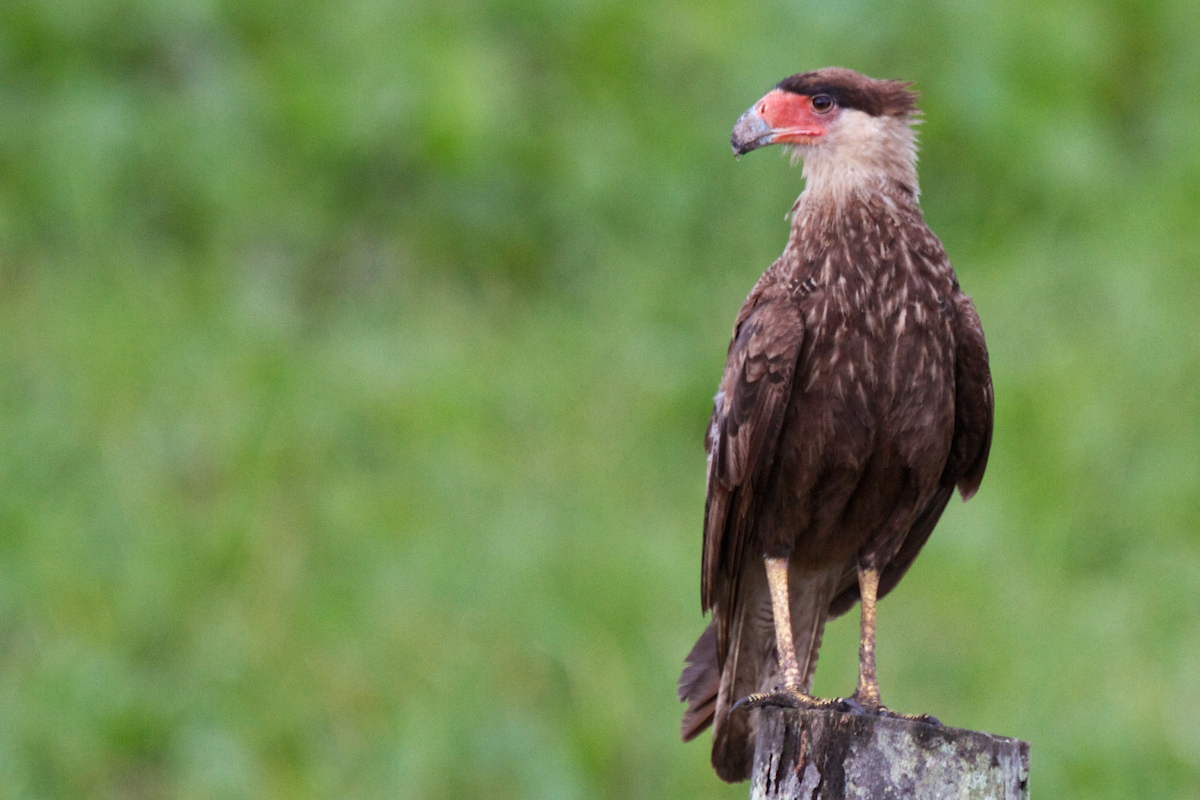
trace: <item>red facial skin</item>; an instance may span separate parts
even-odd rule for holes
[[[755,104],[754,110],[772,130],[771,144],[790,144],[809,145],[814,144],[825,134],[827,125],[840,114],[840,110],[836,104],[823,113],[818,113],[813,107],[811,97],[776,89],[768,93]]]

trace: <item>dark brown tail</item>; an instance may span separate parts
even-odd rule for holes
[[[716,650],[716,630],[715,623],[710,622],[686,658],[685,667],[681,675],[677,694],[680,701],[688,703],[682,722],[682,738],[684,742],[690,741],[712,724],[720,682],[720,673]]]
[[[731,783],[749,779],[756,739],[757,715],[743,709],[729,713],[734,702],[754,692],[774,690],[782,681],[776,653],[773,622],[763,567],[760,561],[742,574],[742,601],[729,627],[729,647],[725,659],[718,659],[715,621],[709,624],[688,655],[677,692],[680,700],[688,703],[682,722],[683,741],[690,741],[711,724],[714,728],[712,763],[719,777]],[[798,661],[805,677],[802,690],[809,691],[830,601],[835,592],[842,569],[802,573],[794,569],[789,574],[792,622]]]

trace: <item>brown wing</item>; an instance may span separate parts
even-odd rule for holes
[[[973,303],[967,295],[960,295],[955,301],[954,332],[956,343],[956,406],[955,427],[950,454],[943,478],[943,483],[956,485],[965,501],[977,491],[983,476],[989,455],[993,428],[994,400],[987,349],[981,324]]]
[[[753,292],[739,315],[706,440],[709,462],[705,514],[701,598],[704,612],[717,606],[717,652],[723,657],[742,554],[748,545],[761,491],[771,470],[804,334],[802,314],[795,302],[770,284]]]
[[[898,584],[931,534],[956,486],[964,500],[970,499],[979,487],[986,467],[992,438],[994,401],[986,344],[978,315],[969,297],[960,294],[954,302],[953,333],[955,340],[955,424],[949,455],[938,490],[918,515],[901,548],[888,564],[881,575],[878,596],[882,597]],[[848,573],[845,587],[831,603],[831,616],[836,616],[848,610],[859,598],[856,578]]]

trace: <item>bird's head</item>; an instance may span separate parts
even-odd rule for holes
[[[736,156],[772,144],[792,145],[805,163],[805,175],[810,189],[884,178],[900,181],[916,192],[914,118],[920,113],[916,105],[917,95],[903,82],[871,78],[851,70],[835,67],[799,74],[784,79],[738,119],[730,142]]]

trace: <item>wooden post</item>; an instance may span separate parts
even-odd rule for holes
[[[803,711],[763,707],[752,775],[751,800],[842,800],[846,798],[941,800],[1029,800],[1029,745],[1021,741],[982,733],[889,717],[877,717],[829,711]]]

